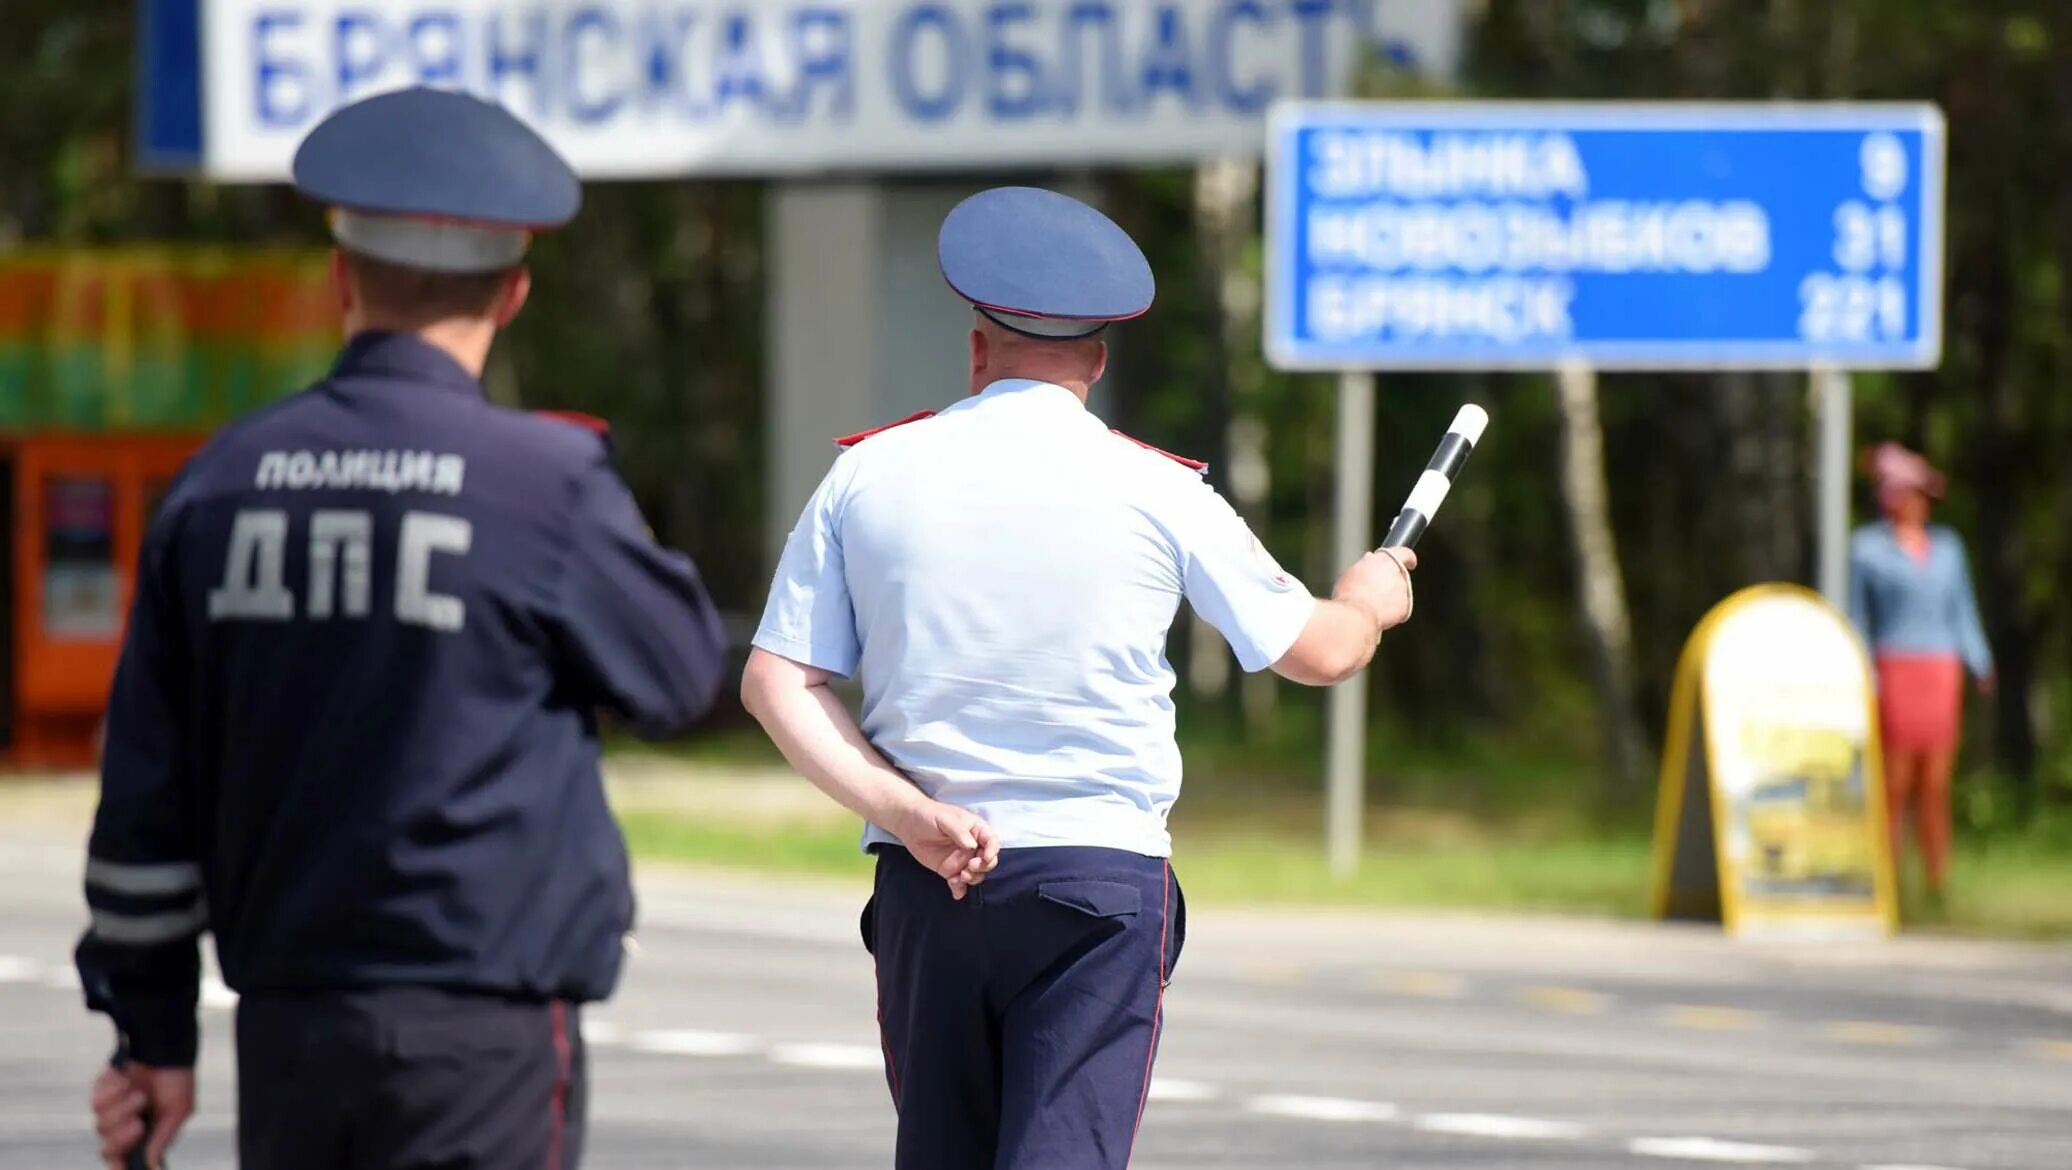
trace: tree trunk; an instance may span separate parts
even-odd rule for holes
[[[1968,486],[1976,503],[1977,531],[1972,560],[1982,617],[1995,652],[1999,689],[1993,707],[1995,759],[2016,780],[2017,804],[2024,815],[2034,808],[2036,743],[2031,704],[2038,624],[2028,612],[2024,579],[2027,564],[2021,529],[2024,419],[2017,381],[2021,376],[2017,331],[2019,292],[2013,243],[1999,230],[1982,227],[1961,241],[1959,260],[1973,294],[1960,318],[1960,330],[1974,339],[1976,363],[1962,389],[1976,401],[1977,429],[1969,446],[1972,457]],[[1967,66],[1976,99],[1964,118],[1980,129],[1972,137],[1972,148],[1981,158],[2007,158],[2022,147],[2003,130],[2010,113],[2004,89],[1993,82],[2005,67],[2004,55],[1993,45]],[[1996,225],[2017,222],[2019,210],[2004,180],[1988,196]]]
[[[2072,99],[2072,5],[2054,5],[2050,41],[2053,52],[2053,103],[2060,144],[2058,158],[2072,157]],[[2058,190],[2058,277],[2061,287],[2072,280],[2072,182],[2060,179]],[[2060,474],[2058,516],[2072,516],[2072,475]],[[2055,580],[2072,581],[2072,538],[2060,541],[2060,567]],[[2061,630],[2060,639],[2064,651],[2068,677],[2072,677],[2072,630]],[[2072,297],[2059,293],[2067,331],[2072,333]],[[2044,735],[2053,739],[2072,730],[2040,721]],[[2047,713],[2054,718],[2061,707]],[[2059,451],[2067,446],[2061,438]]]
[[[1562,447],[1561,491],[1568,518],[1578,589],[1602,718],[1604,746],[1615,797],[1637,796],[1646,758],[1645,740],[1638,724],[1631,624],[1610,516],[1596,373],[1586,367],[1568,366],[1557,377]]]
[[[1203,283],[1217,320],[1215,353],[1229,404],[1224,421],[1222,483],[1237,511],[1265,543],[1272,480],[1268,452],[1269,430],[1257,410],[1258,377],[1245,377],[1247,366],[1256,364],[1258,295],[1243,268],[1244,253],[1254,231],[1259,172],[1255,162],[1242,159],[1218,159],[1203,163],[1195,171],[1194,196]],[[1244,675],[1239,682],[1240,704],[1247,733],[1257,737],[1270,731],[1277,716],[1279,680],[1268,671]]]
[[[2034,662],[2034,623],[2029,620],[2022,585],[2025,567],[2020,528],[2019,400],[2009,382],[2010,327],[2005,323],[2013,310],[2012,276],[1997,240],[1983,245],[1994,254],[1984,288],[1978,381],[1980,430],[1974,449],[1978,454],[1974,483],[1978,505],[1977,588],[1986,625],[1994,645],[1999,687],[1994,709],[1996,760],[2017,782],[2019,804],[2025,814],[2034,808],[2034,770],[2036,747],[2030,707]]]

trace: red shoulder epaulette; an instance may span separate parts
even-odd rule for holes
[[[853,434],[836,438],[834,442],[839,447],[845,449],[851,448],[869,438],[898,427],[934,417],[935,411],[923,410],[893,422]]]
[[[1111,429],[1112,433],[1156,454],[1163,456],[1199,474],[1207,473],[1209,465],[1205,462],[1178,455],[1162,449],[1120,431]]]
[[[607,421],[596,416],[580,412],[557,410],[540,410],[534,412],[535,416],[569,423],[591,431],[608,439],[610,435],[610,426]]]

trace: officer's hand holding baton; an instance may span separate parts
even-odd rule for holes
[[[1389,530],[1381,548],[1361,559],[1341,580],[1333,598],[1356,606],[1373,616],[1382,631],[1409,620],[1414,610],[1414,588],[1410,577],[1418,562],[1413,548],[1428,527],[1490,421],[1485,410],[1474,404],[1462,406]]]
[[[1332,600],[1356,609],[1373,620],[1377,635],[1409,621],[1414,609],[1414,593],[1410,575],[1418,563],[1416,552],[1403,548],[1386,548],[1366,554],[1343,573],[1334,587]]]
[[[1287,676],[1312,685],[1329,685],[1366,666],[1369,653],[1349,657],[1335,651],[1358,634],[1365,650],[1372,651],[1365,641],[1409,620],[1416,606],[1411,574],[1419,562],[1413,547],[1428,527],[1490,421],[1483,408],[1470,404],[1461,408],[1377,550],[1368,553],[1344,571],[1331,596],[1338,608],[1318,611],[1327,620],[1317,624],[1325,632],[1313,638],[1309,630],[1276,668]]]

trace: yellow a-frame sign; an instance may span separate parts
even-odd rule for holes
[[[1883,936],[1897,926],[1895,886],[1885,809],[1873,680],[1860,642],[1845,617],[1819,595],[1796,585],[1770,584],[1745,589],[1719,604],[1698,625],[1680,659],[1673,691],[1657,808],[1655,910],[1658,917],[1720,921],[1735,935]]]

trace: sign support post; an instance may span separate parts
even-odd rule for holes
[[[1849,502],[1850,475],[1849,458],[1853,427],[1853,382],[1848,370],[1822,366],[1812,371],[1817,421],[1817,474],[1816,483],[1818,550],[1817,579],[1819,591],[1837,608],[1847,613]]]
[[[1372,373],[1347,371],[1340,375],[1336,411],[1333,564],[1342,569],[1370,551],[1373,543],[1373,485],[1375,465],[1376,379]],[[1361,852],[1364,811],[1364,770],[1368,678],[1364,670],[1328,691],[1326,782],[1326,831],[1329,868],[1334,877],[1348,877],[1356,870]]]

